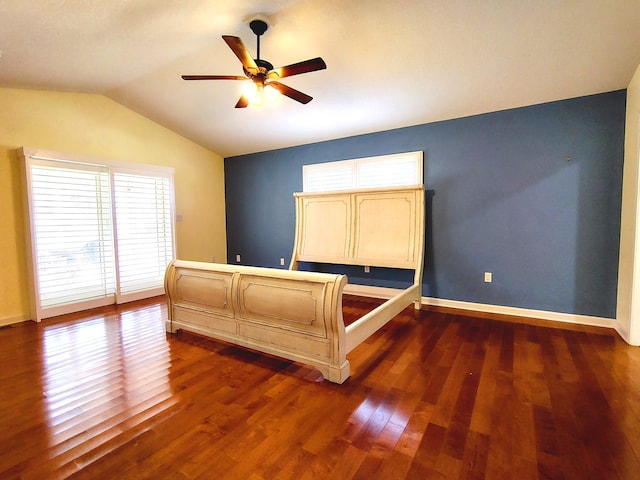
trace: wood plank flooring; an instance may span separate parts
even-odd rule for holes
[[[0,329],[0,478],[34,479],[422,479],[640,479],[640,348],[628,346],[610,330],[582,327],[551,328],[537,322],[521,323],[459,315],[454,312],[406,310],[350,354],[352,377],[343,385],[330,384],[310,367],[184,333],[169,335],[163,330],[166,311],[163,297],[151,300]],[[356,317],[373,308],[377,302],[345,296],[345,317]]]

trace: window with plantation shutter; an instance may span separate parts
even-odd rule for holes
[[[173,257],[171,198],[171,187],[169,178],[136,174],[118,173],[113,174],[117,246],[117,267],[119,283],[119,295],[126,295],[139,291],[162,286],[167,265]]]
[[[112,297],[115,292],[110,191],[108,174],[104,168],[81,165],[72,167],[64,163],[55,166],[52,162],[33,161],[31,169],[31,185],[34,234],[40,303],[44,309],[80,301]]]
[[[170,168],[82,158],[54,152],[23,149],[23,167],[28,202],[26,215],[27,239],[31,252],[32,318],[36,320],[93,307],[143,298],[163,293],[164,271],[174,255],[173,172]]]
[[[421,151],[412,152],[381,156],[338,161],[307,165],[303,165],[303,192],[324,192],[356,189],[377,188],[418,185],[423,183],[423,155]]]

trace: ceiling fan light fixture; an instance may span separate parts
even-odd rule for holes
[[[263,94],[266,101],[270,103],[275,101],[275,100],[279,98],[281,92],[272,86],[268,84],[264,86],[263,90]]]
[[[261,85],[252,81],[248,81],[243,84],[242,93],[248,100],[250,105],[255,106],[264,106],[275,101],[279,97],[280,93],[277,89],[270,85]]]

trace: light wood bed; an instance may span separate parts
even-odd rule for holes
[[[405,308],[413,303],[416,309],[420,309],[424,242],[424,190],[422,185],[378,190],[356,190],[328,193],[296,193],[296,231],[290,270],[174,260],[168,267],[165,276],[165,289],[168,296],[167,332],[174,332],[183,329],[314,366],[331,382],[342,383],[350,376],[350,367],[346,355]],[[342,297],[347,281],[346,275],[297,271],[299,262],[311,262],[398,268],[414,270],[414,283],[366,315],[345,327],[342,314]]]

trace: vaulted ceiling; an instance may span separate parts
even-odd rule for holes
[[[640,0],[450,0],[63,0],[0,0],[0,87],[99,93],[226,157],[401,127],[626,88],[640,61]],[[254,56],[257,42],[247,23],[258,13],[268,17],[270,27],[261,40],[261,56],[277,67],[319,56],[325,60],[328,69],[282,79],[284,83],[315,98],[306,106],[285,97],[266,107],[235,108],[243,81],[183,81],[181,74],[243,75],[241,64],[220,36],[239,36]]]

